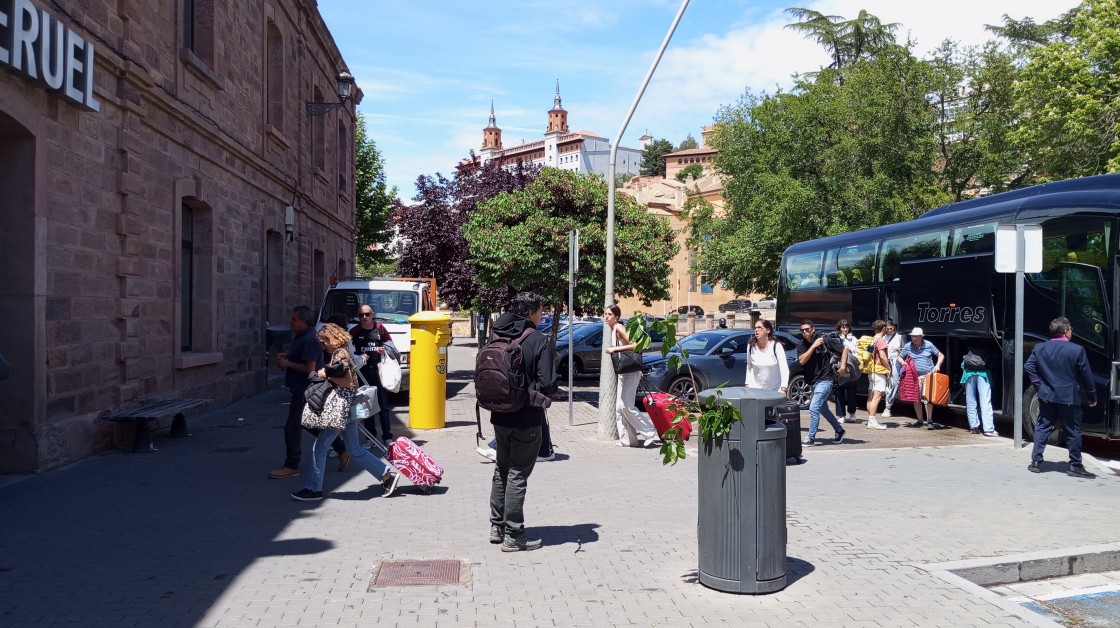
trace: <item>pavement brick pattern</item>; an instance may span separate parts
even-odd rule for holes
[[[806,464],[788,468],[788,587],[770,596],[737,596],[709,590],[696,582],[696,458],[664,468],[655,451],[617,447],[596,436],[597,409],[579,403],[574,427],[567,425],[567,404],[557,403],[550,412],[558,459],[539,464],[530,480],[526,512],[530,533],[546,539],[543,550],[504,554],[487,541],[488,492],[493,467],[475,453],[474,399],[468,379],[474,348],[453,346],[446,429],[412,434],[447,470],[442,485],[425,497],[403,481],[398,496],[380,500],[381,487],[360,469],[338,472],[330,458],[323,502],[295,502],[288,497],[301,480],[266,480],[266,471],[282,462],[285,391],[273,391],[195,419],[189,439],[158,438],[160,452],[149,454],[108,453],[0,488],[0,625],[11,626],[690,626],[1026,626],[1025,620],[932,576],[912,565],[1116,541],[1115,504],[1120,503],[1120,476],[1077,481],[1064,475],[1064,462],[1048,462],[1044,474],[1027,473],[1028,450],[1014,451],[1008,441],[970,438],[959,430],[887,430],[910,444],[931,444],[925,437],[953,432],[955,444],[914,447],[828,446],[805,450]],[[465,563],[463,584],[368,589],[378,560],[458,559]],[[1065,452],[1049,450],[1051,461]]]

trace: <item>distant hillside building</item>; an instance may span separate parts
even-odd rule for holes
[[[477,158],[481,165],[496,159],[503,165],[520,162],[606,176],[609,170],[610,144],[608,140],[594,132],[586,131],[570,132],[567,118],[568,112],[562,107],[558,81],[553,106],[548,112],[548,123],[543,139],[506,148],[502,142],[502,131],[497,125],[492,102],[488,126],[483,129],[483,143]],[[638,175],[642,150],[619,146],[616,158],[616,172]]]

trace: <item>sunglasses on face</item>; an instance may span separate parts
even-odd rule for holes
[[[809,333],[813,331],[813,328],[802,328],[799,330],[803,333]]]
[[[371,317],[374,315],[371,313],[360,313],[360,317],[364,318]]]

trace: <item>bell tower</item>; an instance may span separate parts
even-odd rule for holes
[[[549,110],[548,127],[545,134],[547,135],[557,133],[569,133],[566,110],[562,106],[558,78],[556,84],[556,90],[553,109]]]
[[[485,151],[489,149],[502,151],[501,129],[496,125],[493,100],[491,103],[491,110],[488,125],[484,129],[482,149]]]

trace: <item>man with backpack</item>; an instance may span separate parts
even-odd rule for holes
[[[480,407],[490,410],[495,433],[496,466],[493,477],[490,504],[490,543],[500,544],[503,552],[538,550],[543,544],[541,539],[525,539],[523,508],[528,478],[534,468],[542,441],[548,397],[556,388],[556,373],[548,339],[537,330],[544,308],[543,297],[531,292],[516,295],[510,310],[500,316],[494,324],[492,340],[478,353],[474,386]]]
[[[831,440],[835,444],[841,444],[846,433],[826,404],[837,376],[833,366],[829,348],[825,344],[825,338],[817,334],[813,322],[806,320],[799,325],[802,336],[797,348],[798,361],[802,365],[806,380],[812,391],[810,406],[810,415],[809,432],[804,442],[804,446],[814,446],[820,418],[822,413],[837,435]],[[847,370],[847,349],[842,347],[842,355],[839,363]]]
[[[874,336],[860,338],[858,345],[860,353],[859,358],[862,372],[868,374],[869,379],[867,408],[868,416],[867,428],[884,430],[888,428],[879,422],[876,415],[880,400],[886,393],[889,387],[889,379],[890,369],[888,355],[887,342],[884,337],[884,331],[888,325],[885,321],[876,319],[872,325]]]

